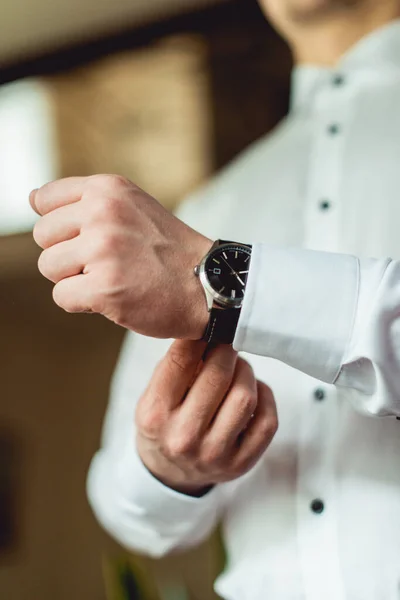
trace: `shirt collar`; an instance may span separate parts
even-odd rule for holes
[[[303,65],[294,69],[292,75],[292,88],[291,109],[295,110],[307,104],[316,91],[330,79],[335,71],[343,73],[358,69],[365,69],[377,71],[391,69],[400,71],[400,18],[391,23],[369,34],[357,43],[345,54],[334,68],[309,65]]]

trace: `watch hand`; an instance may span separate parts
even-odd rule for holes
[[[238,274],[248,274],[249,272],[249,270],[245,271],[239,271]]]
[[[229,267],[234,274],[234,271],[230,264],[221,256],[222,259],[227,265]]]
[[[244,288],[245,284],[236,272],[226,260],[222,257],[221,257],[222,259],[227,265],[230,269],[232,273],[239,281]]]
[[[233,271],[234,274],[244,288],[245,284],[236,272]]]

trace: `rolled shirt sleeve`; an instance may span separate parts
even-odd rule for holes
[[[373,416],[400,416],[400,262],[389,259],[359,259],[353,256],[290,248],[273,247],[266,244],[255,244],[244,303],[234,344],[236,349],[277,359],[319,380],[345,388],[350,400],[362,411]]]

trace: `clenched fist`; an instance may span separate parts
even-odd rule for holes
[[[42,274],[54,283],[54,301],[68,312],[90,312],[99,313],[116,323],[136,332],[152,337],[201,339],[207,324],[208,316],[205,300],[199,283],[193,272],[194,267],[210,249],[212,242],[195,231],[170,214],[155,200],[131,182],[119,176],[99,175],[90,177],[70,178],[50,183],[31,193],[30,200],[32,207],[41,217],[34,229],[34,239],[43,249],[39,262],[39,268]]]
[[[260,458],[271,442],[277,430],[278,422],[276,407],[272,392],[266,385],[256,380],[251,367],[228,346],[222,346],[211,351],[203,364],[202,357],[205,347],[204,343],[178,340],[171,347],[165,358],[159,365],[145,393],[138,403],[136,415],[138,452],[143,463],[154,476],[167,486],[182,493],[198,496],[215,484],[236,479],[252,468]]]

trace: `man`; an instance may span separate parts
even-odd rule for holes
[[[178,340],[151,377],[156,362],[167,352],[168,342],[129,336],[114,382],[112,401],[105,428],[104,443],[91,468],[88,491],[95,511],[103,525],[126,546],[155,555],[199,542],[222,514],[229,565],[216,585],[221,596],[228,599],[396,600],[399,596],[400,572],[400,424],[394,419],[371,419],[367,415],[400,415],[398,318],[399,310],[398,262],[362,257],[398,257],[400,118],[400,6],[398,1],[264,0],[265,9],[292,45],[297,64],[291,115],[267,140],[260,142],[196,199],[184,206],[180,217],[207,237],[155,215],[156,207],[147,196],[123,182],[103,178],[84,183],[78,180],[56,184],[35,194],[33,202],[45,216],[35,235],[46,249],[40,269],[56,283],[55,299],[68,310],[89,308],[146,335],[200,339],[208,319],[196,278],[180,277],[178,268],[169,275],[176,286],[165,285],[165,265],[179,264],[185,274],[210,250],[210,239],[263,240],[274,246],[253,248],[249,275],[234,347],[281,359],[309,376],[273,360],[247,355],[257,378],[269,383],[278,401],[281,430],[255,467],[251,468],[277,429],[272,396],[226,346],[213,351],[196,377],[202,345]],[[94,235],[111,215],[115,226],[128,221],[123,197],[134,197],[141,210],[131,211],[125,237],[116,228],[107,249]],[[125,274],[133,261],[140,290],[121,294],[121,274],[110,268],[110,256],[117,252]],[[90,295],[102,265],[107,273],[107,288],[114,293],[99,294],[97,305]],[[152,242],[143,234],[143,255],[132,257],[130,238],[141,233],[151,231]],[[93,261],[75,248],[83,234],[93,242]],[[283,246],[304,246],[313,250],[353,254],[362,258],[287,250]],[[168,306],[176,289],[178,298],[162,329],[157,312]],[[86,211],[92,197],[104,195],[104,184],[108,185],[107,200]],[[144,269],[154,265],[152,287],[144,288]],[[137,442],[133,443],[132,413],[137,402]],[[240,416],[228,411],[240,395]],[[68,225],[67,243],[65,229],[56,213],[61,210]],[[155,301],[149,292],[157,288],[161,293]],[[238,467],[241,447],[248,453]],[[196,424],[192,441],[186,430]],[[335,385],[322,385],[308,375]]]
[[[282,227],[263,228],[262,238],[279,245],[254,244],[249,268],[239,281],[241,288],[227,290],[238,295],[224,299],[242,311],[212,311],[209,317],[200,287],[191,269],[211,247],[211,241],[165,211],[152,197],[119,176],[76,177],[52,183],[31,192],[31,206],[43,217],[35,227],[35,239],[44,249],[39,262],[40,271],[55,283],[54,300],[68,312],[96,311],[133,331],[154,337],[196,339],[213,335],[215,341],[233,341],[236,349],[277,359],[320,380],[347,388],[362,409],[372,415],[400,417],[400,349],[397,335],[400,310],[400,261],[388,259],[375,260],[289,249],[279,246],[282,242],[318,248],[379,255],[379,245],[351,238],[357,208],[372,222],[377,221],[368,199],[373,193],[373,205],[383,190],[381,177],[374,180],[375,187],[369,186],[372,171],[367,168],[368,177],[356,178],[358,196],[362,193],[363,203],[353,193],[348,201],[341,187],[350,188],[340,169],[341,152],[353,148],[347,135],[364,133],[369,162],[375,166],[387,156],[372,154],[377,147],[372,126],[365,130],[363,117],[373,121],[381,137],[387,130],[393,146],[389,149],[392,161],[385,161],[385,173],[396,157],[395,135],[388,125],[397,87],[380,96],[372,116],[367,96],[354,95],[347,111],[364,108],[353,121],[349,112],[338,127],[335,112],[323,111],[319,93],[318,131],[326,133],[320,141],[308,139],[310,124],[305,117],[304,105],[307,94],[316,99],[317,88],[328,82],[339,90],[346,81],[341,75],[333,76],[323,65],[330,65],[347,51],[349,55],[337,66],[346,71],[359,67],[358,81],[365,72],[366,62],[378,73],[384,90],[397,72],[397,26],[390,27],[384,42],[370,34],[396,19],[399,10],[395,0],[378,3],[356,0],[280,3],[264,0],[265,7],[292,44],[299,65],[311,60],[321,68],[303,68],[296,72],[293,117],[297,113],[303,125],[302,132],[292,117],[268,146],[268,181],[276,181],[277,153],[270,149],[283,146],[282,137],[288,146],[284,159],[296,178],[270,186],[272,193],[290,194],[292,210],[302,211],[311,202],[298,206],[299,185],[305,186],[301,201],[329,192],[354,210],[348,215],[335,204],[321,197],[319,208],[328,214],[317,227],[321,235],[310,235],[310,226],[294,235],[282,235]],[[210,189],[208,194],[236,198],[236,207],[255,188],[251,170],[241,180],[245,189],[241,189],[235,176],[236,193],[231,190],[228,176]],[[398,203],[393,201],[393,178],[387,177],[387,219],[393,227]],[[239,275],[222,261],[222,278]],[[353,167],[359,170],[360,151],[352,152]],[[256,164],[257,147],[247,155],[249,165]],[[224,308],[217,288],[212,290],[218,308]],[[330,155],[330,187],[324,172]],[[335,94],[338,103],[352,86],[345,85],[341,95]],[[324,152],[318,161],[315,155],[322,147]],[[314,166],[323,159],[318,175]],[[267,214],[272,223],[278,213]],[[361,51],[368,46],[364,61]],[[219,223],[214,206],[214,223]],[[339,226],[344,238],[338,240]],[[308,222],[313,213],[307,208]],[[297,152],[303,143],[305,153]],[[240,162],[242,172],[248,163]],[[307,179],[307,168],[314,177]],[[252,240],[257,230],[251,227]]]

